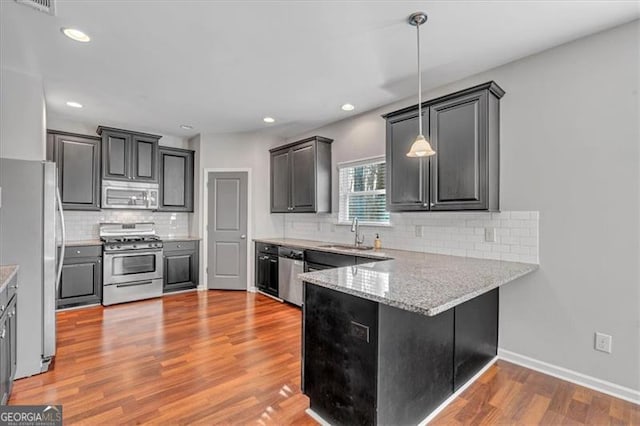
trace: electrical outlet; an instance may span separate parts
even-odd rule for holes
[[[608,353],[612,353],[612,336],[598,332],[595,332],[595,350]]]
[[[423,237],[423,226],[419,225],[416,225],[415,228],[415,236],[420,238]]]
[[[496,237],[496,229],[492,227],[487,227],[489,228],[485,228],[485,242],[496,242],[497,238]]]

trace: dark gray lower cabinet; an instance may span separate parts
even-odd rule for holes
[[[199,265],[199,241],[173,241],[165,244],[163,253],[164,257],[164,279],[163,292],[167,292],[197,288],[198,283]]]
[[[2,311],[0,314],[0,405],[6,405],[10,396],[15,375],[17,362],[17,295],[15,291],[10,291],[12,286],[14,290],[17,283],[17,276],[15,276],[5,289],[0,293],[0,303],[2,307]]]
[[[102,246],[83,246],[81,247],[67,247],[65,250],[65,258],[63,264],[60,285],[58,290],[57,309],[101,303],[102,297]]]
[[[433,317],[424,316],[305,282],[303,314],[303,368],[302,379],[303,391],[310,399],[310,408],[333,425],[417,424],[425,418],[458,388],[487,364],[497,353],[497,331],[498,293],[497,289]]]

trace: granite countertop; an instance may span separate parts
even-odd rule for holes
[[[198,241],[202,239],[200,237],[188,236],[172,236],[170,237],[160,236],[160,238],[163,242],[182,241]]]
[[[76,240],[66,241],[65,246],[66,247],[70,247],[91,246],[100,246],[104,243],[99,239],[93,239],[89,240]]]
[[[378,262],[306,273],[299,275],[303,280],[317,285],[428,316],[434,316],[451,308],[534,271],[538,269],[538,265],[523,263],[462,257],[391,249],[363,251],[319,247],[332,243],[325,242],[289,239],[256,239],[255,241],[300,248],[310,249],[382,259]]]
[[[0,266],[0,292],[5,290],[5,288],[18,271],[19,267],[18,265],[8,265],[4,266]]]

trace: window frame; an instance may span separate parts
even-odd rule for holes
[[[381,155],[343,162],[337,163],[338,187],[338,212],[336,225],[350,226],[353,222],[346,220],[346,221],[342,219],[341,201],[343,196],[341,181],[341,171],[345,168],[352,168],[365,165],[377,164],[381,163],[385,165],[385,188],[381,190],[357,191],[358,195],[376,195],[385,194],[385,211],[390,214],[388,220],[384,222],[359,221],[359,225],[363,226],[382,227],[392,227],[390,212],[387,209],[387,202],[386,198],[387,194],[386,181],[386,155]],[[350,192],[347,194],[356,193],[356,192]],[[348,207],[348,200],[346,204]]]

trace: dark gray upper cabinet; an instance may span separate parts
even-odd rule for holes
[[[271,169],[271,213],[285,213],[289,211],[291,206],[291,202],[290,198],[291,192],[289,187],[290,183],[291,170],[290,163],[290,149],[285,149],[271,153],[271,159],[270,163]]]
[[[505,93],[494,81],[483,84],[422,103],[423,111],[427,113],[424,123],[424,133],[428,135],[436,154],[428,158],[409,158],[405,157],[417,133],[417,105],[385,115],[387,122],[387,203],[390,211],[430,210],[435,211],[485,210],[499,211],[499,100]]]
[[[47,156],[48,160],[57,162],[58,172],[58,182],[63,208],[67,210],[100,210],[100,138],[49,130],[48,135]]]
[[[291,190],[291,205],[293,210],[297,212],[311,212],[315,211],[316,198],[315,195],[316,174],[315,170],[316,166],[316,145],[313,141],[298,145],[291,150],[291,169],[292,173]]]
[[[194,173],[194,151],[159,146],[159,180],[160,186],[159,211],[193,212]]]
[[[308,212],[315,213],[331,211],[331,144],[333,140],[317,136],[309,138],[270,150],[271,156],[270,164],[271,168],[271,213],[297,213]]]
[[[158,158],[158,142],[161,136],[99,126],[97,132],[102,138],[102,178],[108,180],[137,181],[154,183],[158,182],[157,162]]]
[[[139,181],[158,182],[157,169],[158,145],[158,139],[150,137],[137,135],[132,135],[132,169],[131,174],[133,179]]]
[[[386,162],[388,170],[386,174],[387,204],[389,211],[400,211],[421,210],[428,208],[429,190],[429,158],[410,158],[406,155],[418,134],[418,113],[417,109],[407,112],[388,119],[387,124],[386,150],[387,156]],[[423,127],[428,133],[429,125],[428,110],[423,110]]]

